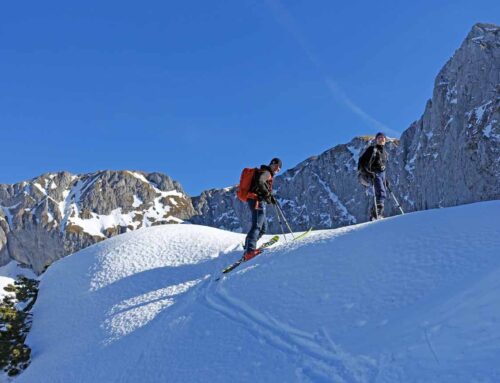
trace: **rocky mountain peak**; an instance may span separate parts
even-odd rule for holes
[[[75,175],[65,172],[44,174],[31,180],[18,183],[14,185],[0,185],[0,260],[14,259],[32,266],[36,272],[41,272],[45,266],[54,260],[94,243],[120,233],[144,227],[168,223],[178,223],[191,217],[194,213],[191,200],[185,193],[180,185],[169,177],[159,173],[147,173],[135,171],[111,171],[107,170],[81,175]]]

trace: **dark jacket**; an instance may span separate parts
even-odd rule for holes
[[[273,178],[274,175],[270,167],[266,165],[261,165],[260,169],[255,172],[255,177],[251,191],[257,194],[259,201],[267,201],[271,198],[272,194],[272,190]]]
[[[368,173],[379,173],[385,171],[388,159],[388,155],[386,149],[385,151],[385,146],[379,145],[372,145],[366,149],[366,150],[362,155],[359,160],[358,169],[364,171]]]

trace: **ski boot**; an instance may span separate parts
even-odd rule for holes
[[[244,253],[243,258],[243,259],[245,262],[253,258],[262,252],[262,250],[260,249],[256,249],[252,250],[249,250]]]

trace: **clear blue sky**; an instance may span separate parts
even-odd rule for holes
[[[276,155],[283,159],[285,169],[355,136],[384,130],[390,135],[397,136],[422,114],[426,100],[431,97],[435,75],[457,49],[475,22],[500,23],[500,0],[452,1],[299,1],[295,0],[181,1],[88,1],[83,2],[59,1],[25,1],[3,2],[0,11],[0,136],[1,143],[0,183],[15,183],[50,171],[91,172],[104,169],[125,169],[164,172],[180,182],[190,195],[196,195],[205,189],[229,186],[237,182],[241,168],[266,163]]]

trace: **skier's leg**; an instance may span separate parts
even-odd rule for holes
[[[377,195],[376,188],[375,177],[373,177],[372,182],[372,201],[373,199],[371,206],[369,220],[372,221],[378,219],[377,210],[376,205],[377,207],[377,201],[376,197]]]
[[[375,173],[375,178],[374,183],[375,189],[377,210],[377,214],[378,218],[382,218],[384,209],[385,200],[387,196],[387,193],[385,183],[385,172]]]
[[[251,199],[247,201],[252,215],[252,225],[247,235],[245,242],[245,251],[247,252],[255,250],[258,238],[260,234],[261,228],[261,222],[262,210],[261,206],[255,206],[258,205],[258,201]]]

